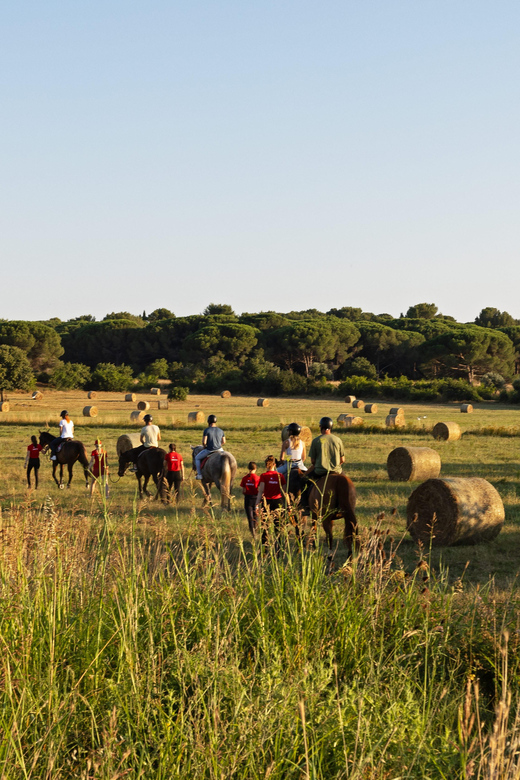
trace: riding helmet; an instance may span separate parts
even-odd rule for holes
[[[320,430],[326,429],[327,430],[332,430],[333,426],[333,420],[329,417],[322,417],[319,422],[319,426]]]
[[[294,422],[287,426],[287,431],[289,435],[294,436],[299,436],[301,432],[301,427],[298,423]]]
[[[67,410],[63,410],[60,415],[62,417],[60,418],[64,418],[69,415]]]
[[[207,423],[210,425],[215,423],[217,422],[217,418],[216,415],[212,414],[208,416],[208,418]]]
[[[153,420],[153,419],[152,415],[148,414],[146,414],[143,419],[145,423],[152,422]]]

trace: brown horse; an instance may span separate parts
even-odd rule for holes
[[[344,540],[350,555],[351,554],[355,535],[357,531],[357,521],[355,513],[356,499],[356,493],[354,485],[351,479],[345,475],[331,472],[327,475],[317,479],[310,490],[309,497],[309,504],[312,514],[314,532],[316,528],[317,519],[321,519],[330,550],[333,546],[333,520],[342,516],[345,522],[344,531]]]
[[[137,469],[136,474],[138,485],[140,498],[143,498],[143,493],[150,498],[151,494],[147,490],[148,483],[151,476],[157,489],[155,499],[159,497],[165,503],[168,489],[166,477],[167,469],[167,464],[165,460],[166,454],[165,450],[155,447],[151,447],[143,450],[137,459],[136,465]],[[134,448],[120,453],[118,473],[119,477],[123,477],[128,467],[133,461]],[[141,479],[145,479],[142,486]]]
[[[221,493],[221,507],[229,511],[231,507],[231,494],[233,482],[236,473],[237,467],[236,459],[231,453],[221,450],[213,452],[203,463],[202,472],[202,485],[205,496],[205,504],[210,503],[211,499],[211,485],[214,483]],[[200,445],[195,447],[192,446],[193,468],[195,471],[195,456],[204,448]]]
[[[57,454],[57,459],[52,462],[53,468],[52,475],[54,480],[60,489],[63,489],[63,467],[67,464],[69,477],[67,488],[70,488],[73,475],[73,464],[78,460],[83,467],[86,487],[88,487],[89,470],[88,472],[89,462],[84,445],[81,441],[72,439],[73,440],[65,440],[61,448]],[[46,450],[55,437],[52,433],[45,431],[40,431],[39,442]],[[58,464],[60,467],[60,476],[59,483],[56,477],[56,472]]]

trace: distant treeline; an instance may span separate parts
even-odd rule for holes
[[[321,312],[314,309],[284,313],[265,312],[236,315],[228,304],[210,304],[202,314],[179,318],[165,308],[140,316],[125,312],[110,313],[98,323],[90,314],[64,322],[56,318],[45,322],[0,321],[0,391],[28,385],[35,378],[59,388],[92,388],[122,390],[137,384],[145,389],[160,378],[170,378],[174,386],[212,393],[225,388],[235,392],[296,395],[341,392],[365,382],[365,395],[399,397],[398,392],[433,399],[454,396],[470,400],[496,395],[520,370],[520,321],[494,308],[484,308],[473,323],[462,323],[439,313],[434,303],[413,305],[397,319],[386,313],[375,315],[350,306]],[[516,400],[516,393],[509,395],[504,391],[501,397]]]

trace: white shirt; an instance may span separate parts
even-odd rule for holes
[[[158,447],[158,443],[160,431],[159,427],[153,424],[149,424],[144,426],[141,430],[141,441],[145,447]]]
[[[74,434],[74,424],[72,420],[68,421],[66,419],[62,418],[59,423],[60,433],[60,438],[73,438]]]

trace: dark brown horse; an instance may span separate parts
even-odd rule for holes
[[[202,476],[202,485],[205,496],[205,504],[211,503],[211,485],[214,483],[221,493],[221,507],[229,511],[231,507],[231,494],[233,483],[237,468],[236,459],[231,453],[219,450],[211,454],[204,462],[201,470]],[[193,468],[195,471],[195,456],[204,448],[200,445],[195,447],[192,446]]]
[[[57,454],[57,459],[52,461],[53,468],[52,475],[54,480],[60,489],[63,489],[63,467],[67,464],[69,477],[67,487],[69,489],[73,475],[73,465],[78,460],[83,467],[86,487],[88,487],[89,470],[88,472],[89,462],[84,445],[81,441],[73,439],[71,440],[65,440],[61,448]],[[56,438],[52,433],[45,431],[40,431],[39,441],[46,451],[52,441]],[[59,464],[60,468],[60,476],[59,483],[56,477],[56,471]]]
[[[157,489],[155,498],[160,497],[163,502],[167,500],[168,487],[166,478],[167,468],[167,464],[165,460],[166,453],[163,449],[155,447],[144,449],[137,459],[137,471],[135,472],[138,485],[140,498],[143,498],[143,493],[150,498],[151,494],[147,490],[148,483],[151,476]],[[130,449],[121,453],[119,457],[119,461],[118,476],[123,477],[128,467],[133,461],[133,456],[134,450]],[[144,479],[143,485],[140,484],[142,479]]]
[[[317,479],[311,489],[309,496],[309,504],[312,514],[314,531],[318,519],[321,519],[330,550],[333,546],[333,519],[343,517],[345,522],[344,531],[344,538],[349,554],[351,554],[355,535],[357,531],[357,521],[355,513],[356,499],[356,492],[352,480],[344,474],[332,473]]]

